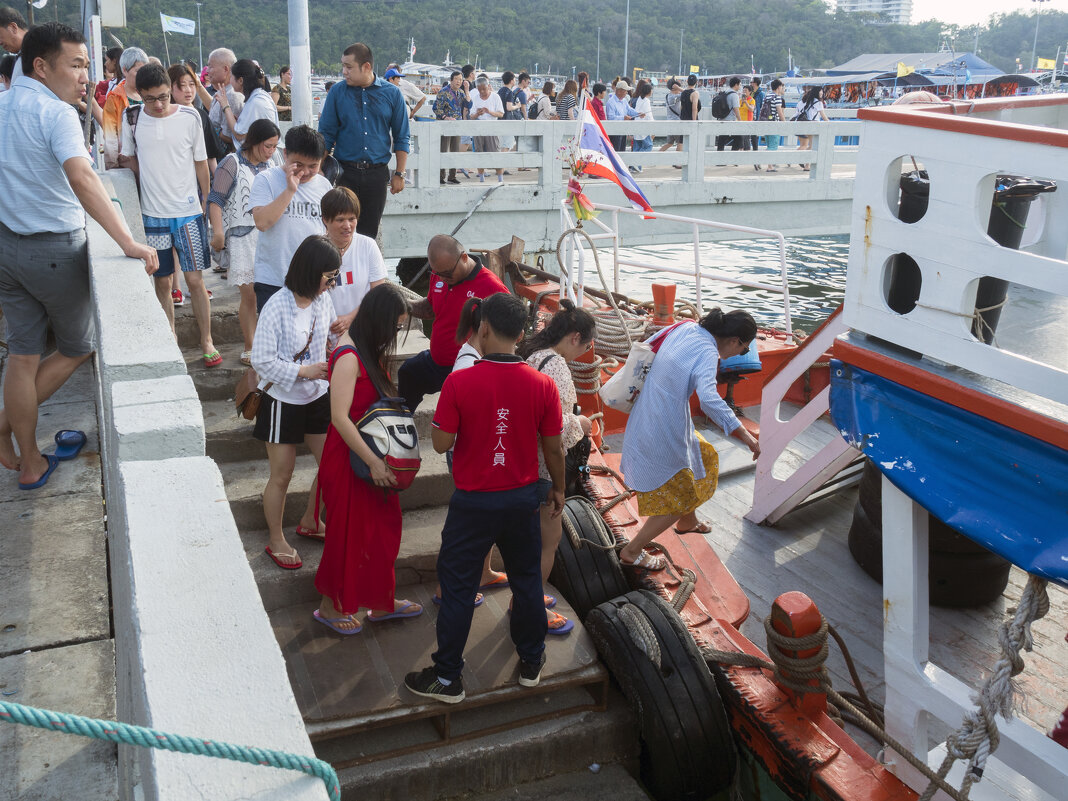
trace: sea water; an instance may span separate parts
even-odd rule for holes
[[[844,300],[849,245],[847,235],[787,238],[785,255],[791,306],[791,324],[794,329],[811,332]],[[725,309],[743,308],[752,313],[760,325],[782,329],[785,325],[783,293],[744,287],[731,283],[702,279],[702,296],[698,304],[694,278],[620,265],[620,292],[637,300],[651,300],[650,284],[669,280],[677,285],[677,300],[686,300],[704,309],[719,305]],[[749,281],[779,286],[781,279],[778,244],[772,240],[738,240],[729,242],[700,244],[701,270]],[[688,243],[626,248],[620,250],[620,259],[681,269],[693,269],[693,244]],[[602,269],[610,286],[612,281],[611,251],[601,251]],[[600,289],[596,272],[587,266],[587,286]]]

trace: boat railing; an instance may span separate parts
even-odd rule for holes
[[[592,202],[593,209],[611,214],[611,225],[596,217],[588,221],[598,230],[585,232],[596,248],[600,242],[610,243],[612,255],[612,291],[618,294],[620,290],[620,267],[632,267],[647,271],[693,278],[698,307],[701,303],[704,280],[720,282],[782,294],[784,326],[788,342],[792,342],[791,310],[784,235],[778,231],[696,218]],[[770,238],[776,242],[780,281],[776,284],[754,280],[703,269],[701,249],[702,235],[712,231],[725,232],[748,238]],[[645,225],[655,220],[677,224],[673,228],[676,233],[687,232],[692,243],[693,261],[690,269],[652,263],[622,256],[619,249],[624,246],[620,220],[640,217]],[[566,203],[561,209],[561,225],[565,234],[557,249],[561,257],[561,277],[568,295],[573,301],[582,296],[587,278],[586,250],[574,232],[576,225]]]
[[[1051,309],[1068,309],[1068,189],[1064,155],[1068,144],[1068,99],[1062,95],[944,104],[917,110],[917,106],[862,110],[864,145],[858,161],[845,306],[845,321],[850,328],[917,353],[936,364],[949,365],[1059,403],[1068,402],[1068,375],[1061,346],[1052,351],[1040,349],[1038,336],[1011,352],[999,342],[990,315],[1013,303],[1018,287]],[[999,176],[1025,176],[1056,181],[1057,191],[1039,196],[1027,209],[1012,211],[1003,206],[1009,225],[1023,229],[1018,250],[998,243],[988,231]],[[900,199],[899,176],[916,165],[929,174],[929,199],[919,219],[909,223],[899,218]],[[1001,282],[1001,294],[991,301],[983,288]]]
[[[839,307],[813,332],[778,370],[766,378],[761,393],[760,420],[760,449],[753,485],[753,504],[745,518],[758,524],[774,524],[830,481],[858,457],[857,451],[841,437],[835,437],[788,475],[782,478],[775,475],[776,464],[791,442],[829,411],[830,386],[824,387],[789,417],[785,416],[783,402],[794,384],[823,359],[836,338],[847,330]]]

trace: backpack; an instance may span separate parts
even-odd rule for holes
[[[537,118],[540,112],[539,102],[537,100],[530,103],[528,107],[527,114],[527,118],[532,120]]]
[[[771,96],[767,96],[761,105],[758,121],[769,121],[777,118],[777,114],[773,116],[773,109],[774,105]]]
[[[726,119],[730,113],[730,106],[727,95],[730,93],[726,90],[722,90],[715,95],[711,102],[710,111],[712,115],[715,119],[722,120]]]
[[[808,118],[808,113],[814,105],[814,101],[806,104],[798,110],[796,114],[792,119],[792,121],[810,121]]]
[[[137,123],[143,106],[140,104],[135,105],[131,104],[126,108],[124,112],[126,120],[131,130],[131,137],[136,145],[136,140],[135,136]]]

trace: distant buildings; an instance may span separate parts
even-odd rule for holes
[[[837,0],[837,10],[850,13],[861,12],[880,15],[889,23],[907,25],[911,23],[912,0]]]

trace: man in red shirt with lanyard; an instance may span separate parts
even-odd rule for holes
[[[510,294],[494,294],[481,303],[481,324],[475,337],[483,358],[470,368],[451,374],[444,383],[433,421],[432,443],[439,454],[454,446],[453,473],[457,488],[450,502],[437,564],[442,600],[437,619],[437,651],[432,655],[433,665],[405,676],[405,686],[415,694],[454,704],[465,699],[462,681],[463,651],[469,634],[484,558],[495,543],[503,558],[514,600],[509,630],[520,659],[519,684],[533,688],[540,682],[547,625],[540,568],[541,550],[539,502],[548,503],[557,517],[563,510],[564,460],[561,442],[562,416],[555,381],[534,369],[513,353],[527,321],[523,301]],[[539,436],[551,482],[539,482],[537,452]]]
[[[431,271],[428,297],[413,304],[410,315],[423,319],[433,319],[429,349],[410,358],[401,365],[398,372],[398,391],[410,411],[414,413],[425,395],[439,392],[451,371],[461,344],[456,342],[456,332],[462,307],[469,297],[485,298],[496,293],[507,292],[507,288],[493,272],[484,267],[479,257],[468,254],[459,241],[450,235],[440,234],[432,238],[428,247],[428,259]]]

